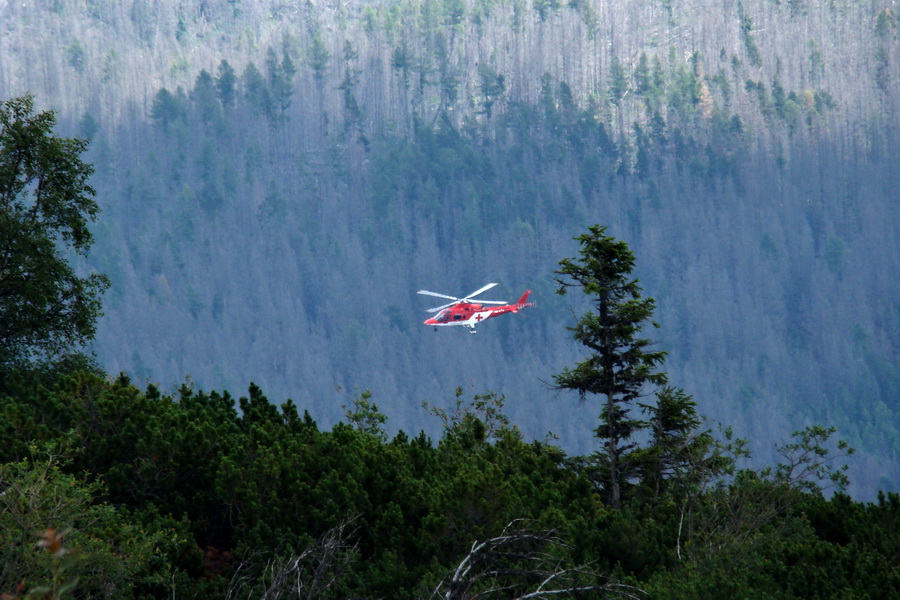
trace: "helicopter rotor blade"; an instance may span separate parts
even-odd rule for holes
[[[476,296],[498,285],[498,283],[489,283],[476,291],[466,296],[465,299],[467,300]]]
[[[419,290],[416,294],[426,295],[441,298],[457,301],[460,301],[460,299],[455,297],[443,294],[433,292],[426,290]]]
[[[437,307],[426,309],[426,312],[433,313],[458,304],[473,302],[471,299],[472,298],[498,285],[498,283],[489,283],[471,294],[463,298],[459,298],[444,294],[434,292],[427,290],[418,290],[417,294],[452,300],[448,303]],[[492,304],[497,305],[508,304],[504,301],[473,301],[479,304]]]
[[[433,313],[455,305],[459,303],[460,302],[452,302],[447,304],[432,308],[426,309],[426,312]]]

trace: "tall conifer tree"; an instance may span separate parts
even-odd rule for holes
[[[572,288],[579,288],[591,298],[594,309],[584,314],[571,329],[574,338],[591,350],[587,358],[572,369],[567,367],[554,377],[557,389],[575,389],[583,400],[588,394],[602,396],[604,402],[596,435],[604,443],[600,455],[600,467],[606,482],[608,500],[613,507],[620,508],[622,483],[630,477],[633,466],[629,458],[635,444],[630,441],[635,431],[646,427],[645,423],[629,416],[634,403],[642,394],[646,385],[663,386],[667,381],[666,374],[656,370],[665,359],[665,352],[650,350],[651,340],[639,337],[643,326],[659,326],[651,320],[655,304],[653,298],[642,298],[637,280],[630,277],[635,263],[633,254],[626,244],[605,234],[605,227],[596,225],[589,228],[589,232],[575,238],[580,244],[579,257],[563,259],[557,272],[558,293],[564,295]]]

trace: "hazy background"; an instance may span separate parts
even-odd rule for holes
[[[172,389],[189,377],[196,387],[242,393],[253,380],[276,402],[291,397],[326,427],[342,417],[349,397],[368,388],[393,429],[435,431],[438,424],[420,405],[450,403],[457,385],[469,396],[490,390],[505,395],[509,416],[527,435],[542,439],[551,430],[570,452],[589,453],[599,407],[547,388],[553,374],[585,356],[565,329],[587,306],[580,298],[555,296],[552,270],[578,248],[572,239],[597,222],[632,247],[644,293],[657,299],[659,329],[649,333],[668,354],[669,380],[695,396],[703,415],[734,428],[760,458],[806,423],[831,425],[858,450],[849,473],[858,499],[900,488],[898,229],[898,23],[895,3],[796,0],[762,2],[543,0],[364,2],[57,0],[24,3],[0,0],[0,98],[34,93],[38,106],[57,110],[62,134],[92,137],[93,182],[103,213],[93,228],[97,241],[86,265],[111,277],[95,349],[104,368]],[[484,298],[514,301],[528,287],[538,307],[486,323],[475,336],[456,329],[435,331],[421,324],[432,301],[414,293],[420,289],[463,295],[493,280],[501,283]]]

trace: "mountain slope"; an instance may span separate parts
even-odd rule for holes
[[[273,398],[292,397],[323,423],[337,419],[354,388],[369,389],[396,429],[433,428],[420,403],[450,401],[454,387],[506,394],[511,418],[533,437],[553,430],[572,451],[591,452],[590,426],[599,409],[549,391],[544,381],[583,354],[564,329],[584,307],[555,297],[552,272],[560,259],[576,252],[571,238],[597,222],[634,248],[645,294],[658,299],[659,345],[669,351],[670,379],[696,396],[702,412],[751,438],[758,454],[809,421],[833,425],[861,451],[853,472],[856,494],[867,497],[898,482],[898,409],[897,172],[897,26],[890,8],[841,2],[743,3],[663,2],[387,2],[383,3],[97,2],[54,2],[27,10],[10,2],[0,7],[0,95],[34,92],[39,103],[58,109],[68,133],[91,136],[98,198],[104,209],[90,266],[109,274],[113,282],[96,346],[104,367],[174,386],[188,374],[199,387],[242,389],[253,379]],[[489,323],[477,336],[425,328],[419,288],[462,293],[496,280],[509,301],[531,287],[539,308]]]

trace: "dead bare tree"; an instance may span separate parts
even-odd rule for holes
[[[273,558],[268,561],[262,572],[263,590],[253,586],[249,589],[247,584],[256,580],[243,574],[251,569],[250,561],[244,561],[238,566],[229,586],[226,596],[227,600],[256,597],[265,600],[295,599],[300,600],[319,600],[344,574],[357,554],[357,543],[353,540],[355,532],[355,517],[343,521],[337,526],[327,531],[316,541],[298,554]]]
[[[566,547],[565,543],[554,531],[537,531],[527,528],[524,520],[514,520],[507,525],[499,535],[484,541],[475,541],[454,570],[447,574],[429,596],[429,600],[487,600],[493,598],[520,600],[536,600],[563,597],[580,597],[601,598],[617,596],[637,600],[645,596],[643,591],[627,585],[614,583],[587,567],[567,567],[560,551]]]

